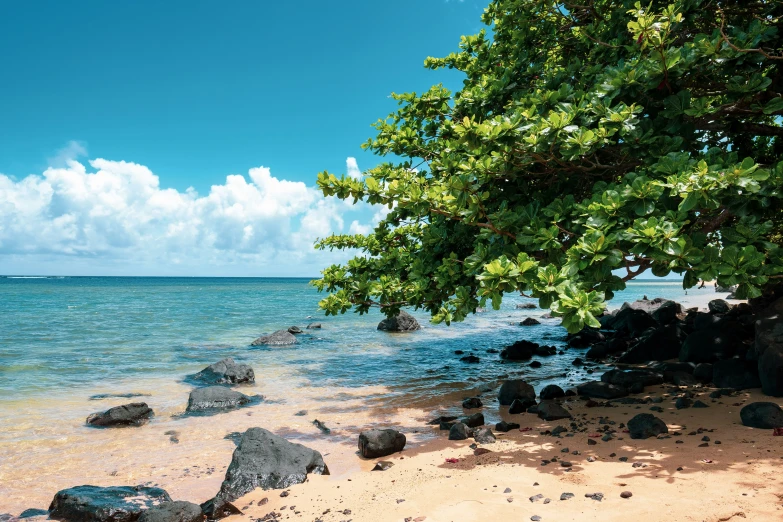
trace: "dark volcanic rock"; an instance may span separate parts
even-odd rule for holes
[[[569,335],[567,341],[570,347],[581,348],[589,346],[596,343],[605,341],[606,339],[603,333],[598,330],[591,328],[586,328],[581,331],[573,335]]]
[[[181,501],[176,501],[172,502],[166,502],[142,512],[139,518],[139,522],[203,522],[204,516],[200,506],[189,502]]]
[[[190,394],[186,411],[192,412],[227,409],[236,408],[251,402],[252,398],[239,392],[227,388],[222,386],[212,386],[210,387],[200,388],[193,390]]]
[[[708,308],[711,313],[716,314],[724,314],[730,311],[731,305],[724,300],[720,299],[716,299],[708,302]]]
[[[521,360],[527,360],[532,358],[535,350],[539,345],[526,340],[522,340],[505,347],[500,354],[501,358],[514,361]]]
[[[515,306],[516,309],[535,309],[538,307],[533,303],[528,303],[517,303]]]
[[[305,482],[308,473],[328,475],[329,471],[320,453],[299,444],[292,443],[262,428],[250,428],[244,434],[233,454],[232,460],[226,472],[225,478],[216,497],[202,505],[205,514],[210,517],[219,516],[227,504],[245,495],[256,488],[269,489],[284,489]]]
[[[478,363],[480,362],[480,358],[476,356],[471,354],[460,358],[460,361],[467,363],[471,363],[473,364]]]
[[[742,424],[749,427],[764,429],[770,429],[783,427],[783,410],[778,404],[770,402],[754,402],[743,407],[740,412]]]
[[[519,414],[523,413],[528,410],[531,406],[535,407],[536,405],[535,399],[531,401],[526,399],[515,399],[509,407],[509,414]]]
[[[594,398],[613,399],[625,397],[629,394],[626,388],[600,381],[593,381],[577,386],[577,393],[580,395]]]
[[[470,398],[463,401],[462,406],[465,409],[474,409],[484,407],[482,402],[479,398]]]
[[[550,421],[571,418],[571,414],[564,408],[560,405],[553,401],[543,401],[538,404],[538,409],[537,413],[540,418],[546,421]]]
[[[468,427],[473,428],[485,425],[485,420],[482,413],[476,413],[466,417],[459,420],[468,426]]]
[[[520,322],[520,326],[533,326],[541,324],[539,320],[529,317]]]
[[[43,516],[48,516],[49,514],[48,510],[39,509],[33,508],[29,508],[20,513],[18,517],[20,519],[30,518],[34,517]]]
[[[666,378],[666,373],[677,372],[681,372],[693,374],[695,367],[694,363],[681,362],[657,362],[649,364],[648,368],[657,372],[664,374],[664,378]]]
[[[303,331],[300,327],[296,326],[292,326],[287,329],[287,331],[290,333],[295,335],[297,334],[301,334],[304,332]]]
[[[377,328],[378,330],[394,332],[407,332],[419,330],[420,326],[417,320],[407,312],[401,310],[396,317],[386,318],[379,323]]]
[[[640,369],[624,371],[618,369],[614,369],[608,371],[601,376],[601,381],[623,387],[629,388],[636,383],[640,383],[643,387],[656,385],[663,383],[663,376],[659,373],[652,370]]]
[[[755,323],[755,353],[758,358],[759,375],[763,392],[768,395],[778,397],[783,397],[783,298],[780,298],[759,314]]]
[[[708,363],[733,356],[735,352],[736,340],[732,335],[719,330],[697,330],[688,336],[685,340],[680,351],[679,356],[680,361],[686,362],[703,363]]]
[[[49,508],[51,518],[63,520],[70,522],[132,522],[138,519],[143,510],[151,508],[163,502],[168,502],[172,500],[164,489],[154,487],[132,486],[100,487],[88,485],[84,485],[62,490],[57,492]]]
[[[503,433],[520,428],[520,425],[517,423],[509,423],[502,421],[495,425],[495,430],[499,432],[503,432]]]
[[[477,443],[484,444],[496,443],[496,438],[489,427],[482,427],[474,430],[474,439]]]
[[[511,405],[515,400],[519,400],[530,405],[530,403],[535,403],[535,398],[536,396],[534,388],[524,380],[509,380],[504,382],[500,388],[498,395],[499,402],[501,406]]]
[[[448,440],[466,440],[470,435],[472,430],[468,426],[461,422],[459,422],[450,427]]]
[[[91,414],[86,420],[87,425],[94,427],[116,427],[141,426],[154,416],[153,410],[145,403],[132,403],[108,409],[104,412]]]
[[[628,421],[627,425],[631,439],[645,439],[651,437],[657,437],[659,434],[668,433],[668,429],[665,422],[651,414],[645,413],[637,415]]]
[[[682,306],[678,303],[668,300],[663,300],[657,308],[651,312],[650,312],[654,319],[663,325],[668,324],[676,320],[678,314],[682,313]],[[652,301],[655,301],[661,298],[657,298]]]
[[[291,345],[297,343],[297,340],[295,336],[287,330],[279,330],[271,334],[259,337],[251,343],[251,346],[260,346],[265,345],[274,346]]]
[[[365,458],[377,458],[387,456],[402,451],[406,443],[406,438],[404,434],[392,429],[375,429],[361,432],[359,439],[358,445],[361,456]]]
[[[255,381],[253,369],[247,364],[238,364],[230,357],[214,363],[190,378],[193,380],[213,385],[222,384],[229,384],[252,383]]]
[[[546,386],[540,391],[539,396],[541,400],[551,400],[565,397],[565,391],[561,387],[551,384]]]
[[[700,363],[694,368],[693,377],[698,381],[702,383],[707,383],[712,382],[714,369],[713,364],[707,363]]]
[[[322,324],[320,323],[311,323],[307,325],[306,329],[320,329],[322,328]]]
[[[627,334],[632,337],[637,337],[649,328],[658,326],[658,323],[647,311],[635,309],[629,306],[620,310],[614,315],[602,317],[600,321],[605,328],[613,329],[619,332]]]
[[[755,361],[748,361],[736,358],[732,358],[716,362],[713,366],[712,382],[719,388],[728,388],[739,390],[757,388],[761,387],[758,366]]]
[[[637,364],[655,360],[663,360],[675,358],[679,356],[682,344],[686,337],[684,332],[678,323],[672,323],[662,327],[651,329],[646,333],[624,354],[617,361],[629,364]]]

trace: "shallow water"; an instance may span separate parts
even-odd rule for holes
[[[15,513],[30,507],[45,508],[58,489],[84,483],[103,485],[151,482],[163,486],[177,498],[201,502],[215,494],[234,446],[225,435],[258,425],[321,450],[333,473],[340,475],[359,468],[354,454],[357,431],[364,426],[385,424],[405,427],[414,445],[438,434],[422,424],[430,414],[461,413],[460,399],[494,389],[502,375],[522,375],[538,388],[547,383],[574,384],[590,377],[570,362],[583,351],[571,349],[564,355],[540,359],[544,366],[534,370],[525,363],[505,363],[486,351],[523,339],[564,348],[565,333],[556,320],[541,319],[540,326],[520,327],[517,322],[529,316],[540,318],[542,310],[517,310],[514,305],[528,300],[518,296],[507,297],[500,310],[481,313],[450,327],[428,324],[426,315],[415,313],[424,329],[412,334],[388,334],[375,329],[381,314],[322,317],[316,304],[322,296],[301,279],[117,278],[0,278],[0,423],[0,511]],[[263,395],[266,399],[258,405],[211,417],[182,417],[191,386],[183,378],[228,355],[254,366],[257,384],[238,388],[242,393]],[[133,401],[146,401],[156,412],[155,418],[143,428],[100,430],[84,427],[84,419],[91,413]],[[684,299],[680,282],[636,282],[610,304],[616,305],[645,296]],[[307,330],[292,347],[249,347],[250,342],[260,335],[293,325],[305,326],[311,322],[322,322],[323,330]],[[92,395],[140,393],[143,397],[90,400]],[[456,350],[481,357],[481,364],[463,364]],[[501,415],[491,405],[483,410],[488,422],[498,421]],[[311,422],[317,417],[333,430],[324,436]],[[716,295],[712,287],[690,292],[690,298]],[[176,443],[165,432],[174,430]],[[293,415],[307,409],[307,416]]]

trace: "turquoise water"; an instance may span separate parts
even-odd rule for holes
[[[381,315],[377,312],[364,316],[351,313],[335,318],[322,316],[316,304],[321,297],[304,279],[224,278],[107,278],[103,277],[0,278],[0,401],[67,389],[164,376],[179,379],[223,357],[232,356],[260,368],[283,365],[298,369],[315,387],[330,384],[352,387],[381,383],[405,394],[426,394],[434,376],[445,383],[492,379],[510,369],[497,356],[485,353],[522,338],[563,347],[565,332],[553,319],[533,328],[520,328],[516,322],[527,316],[541,316],[542,310],[515,310],[515,304],[526,300],[518,296],[507,296],[500,311],[489,310],[450,327],[428,324],[426,315],[416,313],[425,329],[412,335],[389,334],[375,330]],[[324,330],[309,330],[293,348],[250,348],[250,341],[263,334],[293,325],[305,326],[310,322],[322,322]],[[636,282],[614,300],[615,305],[644,296],[682,299],[683,292],[678,281]],[[525,369],[530,380],[550,379],[576,370],[570,365],[573,356],[549,358],[540,370]],[[461,364],[456,349],[480,356],[483,364]],[[700,292],[715,294],[711,287]]]

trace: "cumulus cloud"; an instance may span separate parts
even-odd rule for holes
[[[363,175],[361,171],[358,166],[356,158],[352,157],[348,157],[346,161],[346,167],[347,175],[354,179],[362,179]]]
[[[2,271],[18,273],[49,266],[48,273],[57,273],[62,266],[81,266],[88,274],[90,267],[104,267],[105,273],[216,275],[316,275],[319,268],[348,257],[345,253],[316,252],[312,245],[316,239],[344,230],[347,213],[369,213],[365,207],[354,207],[334,198],[325,198],[314,188],[303,183],[276,178],[267,167],[252,168],[246,175],[228,175],[223,184],[213,185],[208,194],[201,196],[193,188],[183,191],[161,188],[160,179],[146,166],[130,162],[95,159],[83,163],[73,158],[87,153],[81,145],[74,142],[60,152],[46,171],[17,180],[0,174],[0,253],[11,265]],[[351,231],[369,231],[360,218],[351,220]],[[346,165],[360,173],[355,159],[349,157]]]

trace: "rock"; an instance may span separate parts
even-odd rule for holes
[[[132,522],[138,520],[143,510],[151,508],[163,502],[171,502],[171,498],[165,490],[156,487],[130,486],[100,487],[89,485],[84,485],[62,490],[57,492],[49,508],[51,518],[64,520],[68,522]]]
[[[394,466],[394,463],[390,461],[380,461],[375,464],[371,471],[385,471],[389,469]]]
[[[565,492],[561,494],[560,499],[562,501],[568,500],[574,498],[575,494],[569,492]]]
[[[476,413],[459,420],[468,426],[468,427],[473,428],[485,425],[485,420],[482,413]]]
[[[44,516],[48,517],[49,513],[48,510],[39,509],[33,508],[29,508],[20,513],[18,517],[20,519],[31,518],[35,517]]]
[[[557,348],[554,346],[536,346],[534,349],[533,354],[539,356],[545,357],[555,355],[557,352]]]
[[[594,398],[611,399],[615,399],[628,396],[628,392],[626,388],[600,381],[593,381],[577,386],[577,393],[582,396]]]
[[[693,377],[698,381],[705,384],[711,382],[713,378],[713,365],[709,363],[699,363],[695,368],[693,373]]]
[[[108,409],[104,412],[90,414],[86,420],[87,425],[94,427],[116,427],[141,426],[154,416],[153,410],[145,403],[132,403]]]
[[[383,331],[398,332],[408,332],[420,330],[420,326],[417,320],[407,312],[401,310],[396,317],[387,318],[381,321],[376,329]]]
[[[585,496],[586,498],[590,498],[592,499],[601,502],[604,497],[605,496],[601,493],[595,492],[597,493],[586,493]]]
[[[461,422],[458,422],[453,425],[449,431],[449,440],[466,440],[470,435],[471,431],[467,425]]]
[[[329,428],[321,421],[317,419],[315,419],[312,423],[313,425],[319,429],[322,433],[326,434],[330,434],[331,432],[330,428]]]
[[[211,386],[193,390],[190,394],[186,411],[193,412],[236,408],[251,402],[252,398],[239,392],[220,386]]]
[[[520,428],[520,425],[516,423],[509,423],[502,421],[495,425],[495,429],[496,431],[505,433]]]
[[[569,346],[576,348],[581,348],[589,346],[596,343],[605,341],[606,337],[599,330],[591,328],[586,328],[576,334],[569,335],[567,339]]]
[[[490,428],[485,427],[481,427],[474,430],[474,440],[478,443],[483,444],[496,443],[496,438]]]
[[[531,359],[538,345],[529,341],[522,340],[505,347],[500,354],[501,358],[514,361]]]
[[[581,358],[576,357],[572,362],[572,365],[575,366],[579,367],[584,365],[584,363]]]
[[[621,498],[626,499],[630,498],[633,496],[632,492],[628,491],[624,491],[620,493]]]
[[[540,368],[542,365],[543,364],[539,361],[532,361],[529,366],[532,368]]]
[[[684,362],[705,363],[711,363],[717,360],[729,358],[735,354],[736,338],[719,330],[697,330],[688,336],[685,340],[681,348],[679,355],[679,359]]]
[[[538,404],[538,417],[546,421],[551,421],[569,418],[571,418],[571,414],[560,405],[553,401],[543,401]]]
[[[534,399],[532,402],[525,400],[515,399],[513,403],[509,406],[509,414],[520,414],[526,412],[529,407],[537,405],[536,404]]]
[[[777,300],[770,306],[758,314],[755,324],[755,339],[754,343],[755,353],[758,358],[758,367],[762,390],[767,395],[778,397],[783,397],[783,298]]]
[[[724,300],[720,299],[711,300],[708,304],[708,308],[711,313],[716,314],[724,314],[730,311],[731,305]]]
[[[301,334],[304,332],[303,331],[300,327],[296,326],[292,326],[287,329],[287,331],[290,333],[295,335],[297,334]]]
[[[668,300],[664,300],[651,314],[656,321],[661,324],[664,325],[668,324],[676,320],[678,314],[682,313],[682,306],[678,303]]]
[[[440,416],[435,418],[428,421],[428,424],[433,425],[438,425],[443,423],[444,422],[450,422],[454,421],[459,417],[453,416]]]
[[[358,447],[362,457],[372,459],[387,456],[402,451],[406,443],[406,436],[398,431],[391,429],[374,429],[361,432],[359,436]]]
[[[686,337],[686,335],[679,323],[672,323],[664,326],[648,330],[636,343],[631,346],[629,350],[618,359],[619,362],[630,364],[638,364],[656,360],[663,360],[677,358],[680,353],[682,344]]]
[[[676,361],[678,362],[655,362],[648,365],[648,368],[664,375],[664,379],[666,379],[666,374],[673,372],[682,372],[690,374],[693,374],[695,367],[695,363],[682,362]]]
[[[536,404],[532,405],[525,411],[530,414],[536,414],[537,416],[538,410],[538,405]]]
[[[656,437],[661,434],[668,433],[668,429],[665,423],[659,418],[647,413],[638,414],[628,421],[627,425],[631,439],[646,439],[652,437]]]
[[[677,399],[676,398],[675,405],[676,409],[680,410],[681,409],[685,409],[691,407],[692,403],[691,399],[685,397],[681,397]]]
[[[758,364],[752,361],[747,361],[737,358],[733,358],[716,362],[713,366],[713,372],[712,381],[716,387],[740,390],[758,388],[762,386],[759,374]]]
[[[311,323],[307,325],[306,329],[320,329],[322,328],[322,324],[320,323]]]
[[[139,522],[204,522],[204,516],[199,505],[183,501],[174,501],[172,502],[166,502],[142,512],[139,518]]]
[[[467,363],[471,363],[475,364],[480,362],[480,358],[474,355],[468,355],[461,358],[460,357],[460,361]]]
[[[253,368],[246,364],[238,364],[230,357],[221,360],[209,366],[191,377],[192,380],[201,382],[212,385],[225,384],[231,384],[252,383],[255,381]]]
[[[716,292],[725,293],[729,293],[736,292],[738,285],[725,286],[719,285],[716,282],[715,287]]]
[[[534,388],[524,380],[506,380],[501,386],[498,395],[499,402],[501,406],[506,406],[511,405],[516,399],[529,406],[535,403],[536,394]]]
[[[482,401],[478,398],[473,397],[475,398],[470,398],[463,401],[462,406],[465,409],[472,409],[481,408],[483,405]]]
[[[552,400],[565,397],[565,392],[562,388],[556,385],[552,384],[546,386],[540,391],[539,396],[541,400]]]
[[[699,400],[693,401],[692,408],[705,408],[709,407],[708,405],[703,402]]]
[[[527,318],[520,322],[520,326],[530,326],[541,325],[540,321],[530,317]]]
[[[743,407],[740,412],[741,421],[744,426],[763,429],[771,429],[783,427],[783,410],[778,404],[770,402],[754,402]]]
[[[631,307],[620,309],[614,316],[605,316],[599,319],[604,328],[613,329],[617,331],[628,335],[631,337],[638,337],[649,328],[658,326],[658,322],[647,312],[643,310],[638,310]]]
[[[664,377],[665,382],[669,382],[674,384],[677,386],[692,386],[698,384],[697,380],[692,374],[684,372],[665,372]]]
[[[225,478],[216,497],[202,505],[202,509],[207,516],[211,518],[222,514],[226,505],[257,488],[268,489],[285,489],[293,485],[303,483],[309,473],[320,475],[328,475],[329,471],[320,453],[299,444],[292,443],[262,428],[249,428],[244,434],[238,446],[234,451],[232,460],[226,472]]]
[[[643,387],[656,385],[663,383],[663,376],[659,373],[652,370],[642,369],[637,369],[624,371],[617,369],[606,371],[601,377],[601,381],[622,387],[629,388],[636,383],[640,383]]]
[[[259,337],[251,343],[251,346],[263,346],[261,345],[276,346],[291,345],[297,343],[297,340],[295,336],[287,330],[278,330],[271,334]]]
[[[515,306],[516,309],[535,309],[538,307],[533,303],[528,303],[517,303]]]

